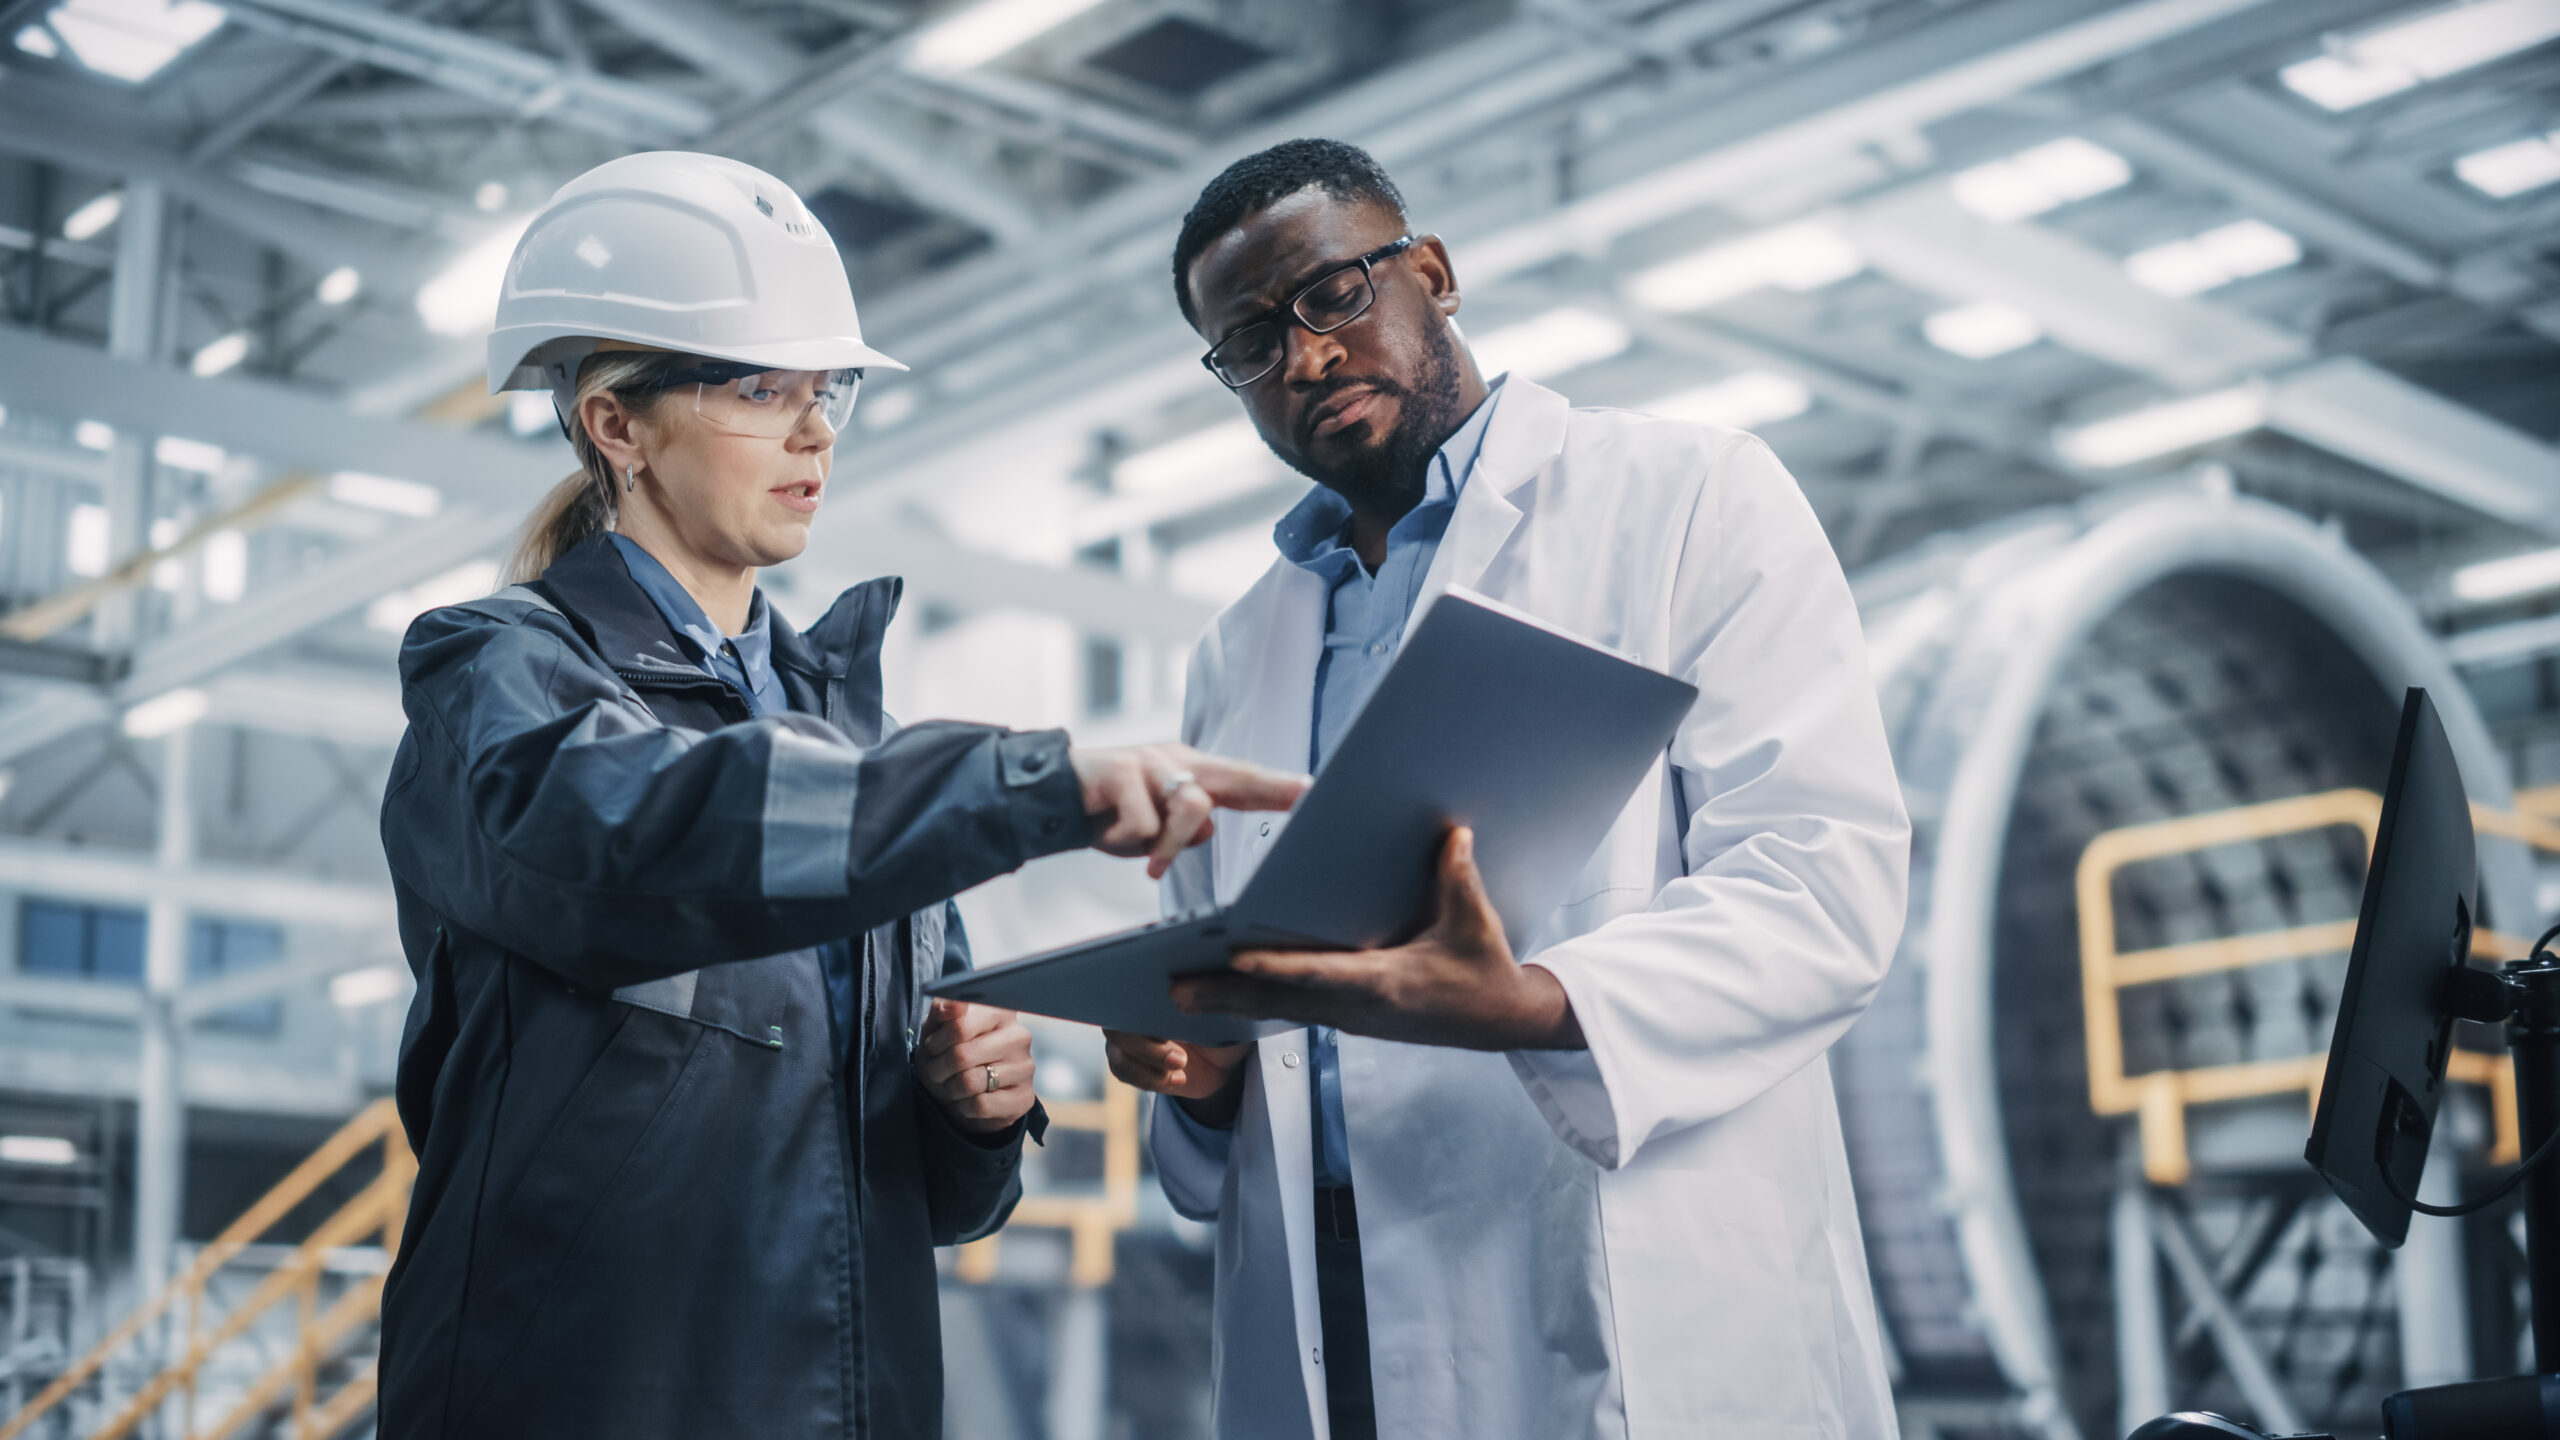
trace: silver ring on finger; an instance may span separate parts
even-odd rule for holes
[[[1169,803],[1173,796],[1186,786],[1198,784],[1195,772],[1188,770],[1183,770],[1166,777],[1159,794],[1159,803]]]
[[[985,1093],[993,1093],[1001,1088],[997,1068],[993,1063],[984,1067],[985,1073]]]

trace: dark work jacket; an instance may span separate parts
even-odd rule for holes
[[[737,693],[695,666],[606,539],[575,547],[536,582],[419,618],[400,654],[408,729],[396,756],[382,816],[404,947],[418,983],[402,1042],[396,1101],[421,1169],[382,1311],[380,1434],[387,1440],[512,1437],[940,1436],[941,1369],[934,1248],[992,1232],[1017,1200],[1021,1132],[974,1139],[951,1125],[909,1068],[928,979],[969,964],[948,896],[1089,836],[1063,734],[938,722],[892,731],[880,709],[879,644],[900,592],[894,578],[850,589],[804,637],[773,616],[773,662],[796,712],[752,721]],[[860,972],[857,1034],[836,1037],[815,945],[847,937]]]

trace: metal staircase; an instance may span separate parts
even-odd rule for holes
[[[396,1254],[416,1167],[389,1099],[363,1110],[193,1258],[177,1278],[136,1310],[0,1426],[0,1440],[116,1440],[142,1431],[170,1440],[217,1440],[254,1435],[331,1440],[372,1419],[377,1325],[389,1257]],[[370,1180],[297,1243],[271,1243],[265,1238],[326,1184],[370,1173]]]

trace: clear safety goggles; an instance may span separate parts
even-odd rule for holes
[[[696,413],[711,424],[736,434],[773,439],[785,438],[795,433],[814,410],[833,432],[842,433],[854,407],[863,373],[860,369],[805,371],[759,369],[743,362],[709,361],[659,378],[649,388],[680,397],[690,389]]]

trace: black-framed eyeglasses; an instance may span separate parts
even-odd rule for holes
[[[1375,250],[1331,268],[1302,287],[1285,302],[1228,334],[1201,357],[1203,365],[1231,390],[1253,383],[1279,366],[1286,354],[1285,324],[1293,323],[1314,334],[1327,334],[1357,320],[1374,304],[1375,292],[1371,272],[1374,265],[1398,255],[1418,242],[1410,233]]]

